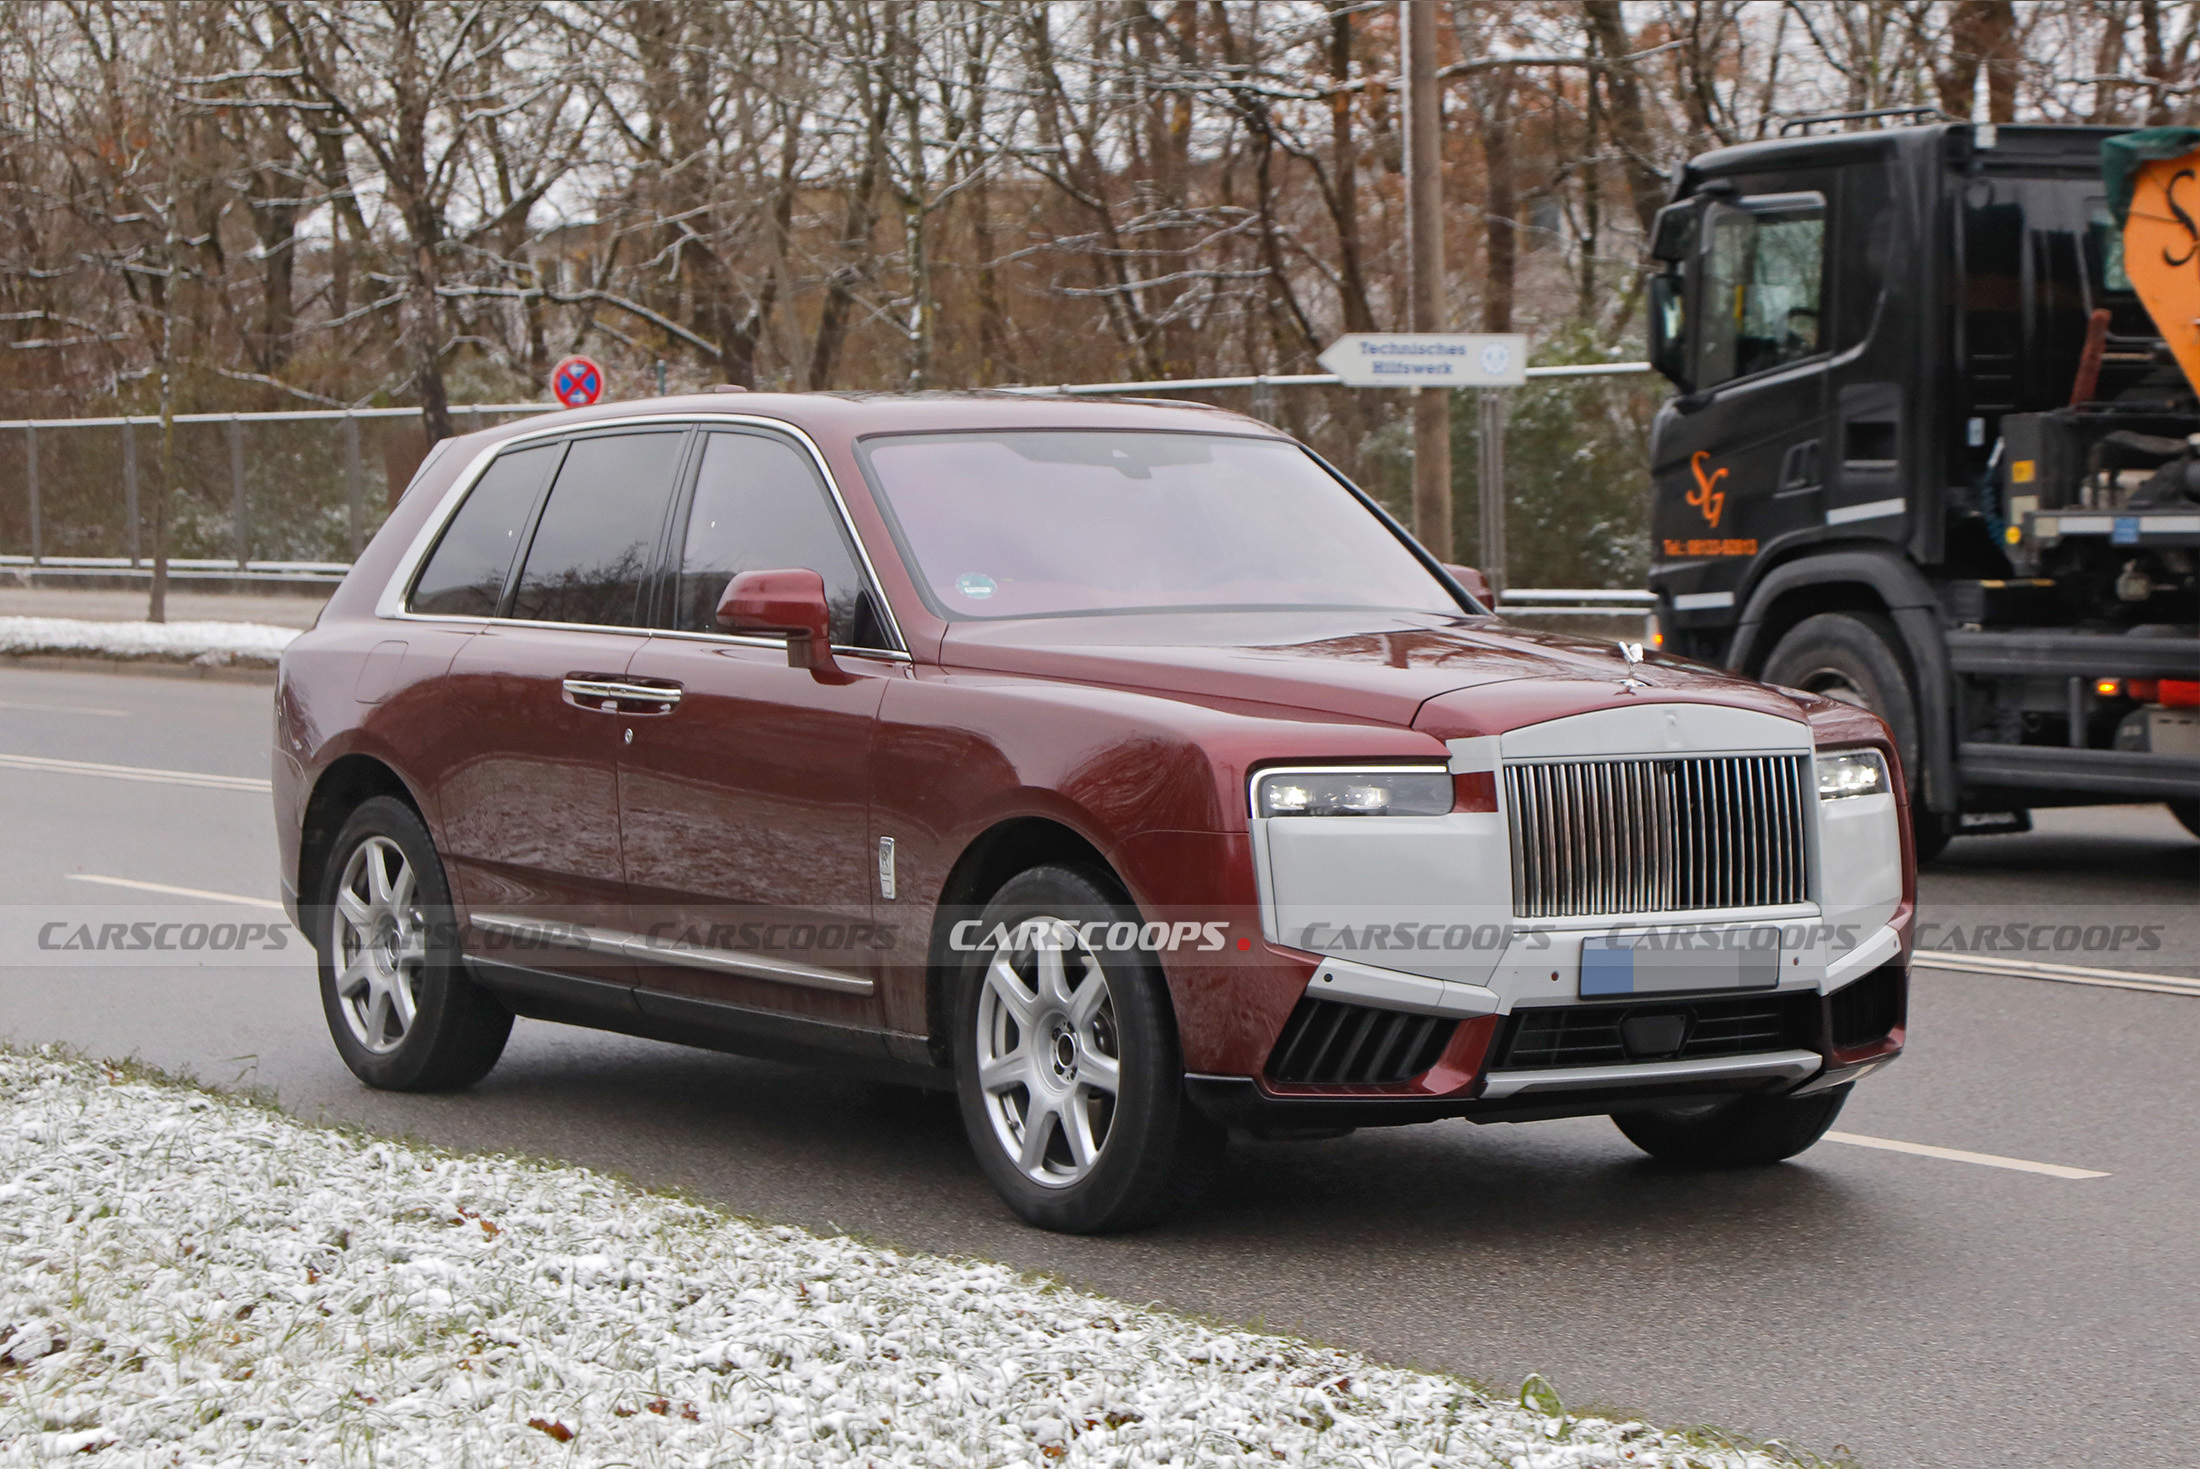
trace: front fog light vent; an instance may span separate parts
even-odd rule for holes
[[[1265,1069],[1269,1080],[1283,1085],[1381,1085],[1403,1083],[1430,1070],[1440,1059],[1459,1023],[1456,1019],[1396,1012],[1309,997],[1301,999],[1287,1022]]]
[[[1358,817],[1447,814],[1454,806],[1454,788],[1448,769],[1359,768],[1355,769],[1270,771],[1256,777],[1255,810],[1259,817]]]

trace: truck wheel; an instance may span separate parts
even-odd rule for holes
[[[2166,803],[2174,816],[2193,835],[2200,836],[2200,799],[2192,798],[2172,799]]]
[[[1829,1129],[1843,1107],[1851,1087],[1846,1085],[1804,1097],[1741,1096],[1721,1101],[1613,1114],[1613,1121],[1630,1141],[1660,1161],[1697,1167],[1732,1168],[1762,1166],[1783,1161],[1809,1148]]]
[[[1091,942],[1086,936],[1138,931],[1138,914],[1091,874],[1052,864],[1027,870],[1006,882],[980,916],[978,934],[1004,936],[1007,943],[962,954],[956,1007],[955,1072],[965,1129],[981,1167],[1004,1202],[1030,1225],[1071,1233],[1115,1232],[1151,1224],[1192,1198],[1220,1152],[1220,1134],[1187,1099],[1171,999],[1151,954]]]
[[[314,912],[321,996],[332,1037],[347,1067],[367,1085],[384,1090],[431,1091],[462,1089],[487,1075],[501,1055],[513,1023],[512,1012],[466,977],[459,959],[448,884],[429,832],[411,807],[391,797],[375,797],[353,811],[336,838]]]
[[[1777,642],[1760,675],[1766,682],[1802,690],[1868,709],[1886,722],[1892,731],[1909,787],[1913,842],[1920,863],[1938,855],[1954,833],[1954,817],[1924,810],[1921,791],[1924,762],[1918,705],[1900,650],[1900,636],[1885,618],[1871,613],[1821,613],[1804,619]]]

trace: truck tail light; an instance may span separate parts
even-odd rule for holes
[[[2176,680],[2164,679],[2159,681],[2158,703],[2168,707],[2200,707],[2200,680]]]

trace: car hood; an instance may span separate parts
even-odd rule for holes
[[[1212,704],[1249,704],[1422,729],[1443,739],[1482,734],[1634,698],[1669,698],[1755,707],[1799,720],[1798,706],[1766,688],[1655,654],[1643,672],[1653,689],[1629,692],[1619,686],[1628,668],[1615,643],[1522,629],[1492,618],[1337,611],[1115,615],[952,623],[941,648],[942,664],[955,670],[1043,677],[1140,690]]]

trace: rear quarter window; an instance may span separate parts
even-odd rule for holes
[[[496,615],[526,525],[541,486],[562,452],[562,443],[511,451],[498,456],[476,482],[444,530],[415,583],[409,610],[419,614],[487,617]]]

